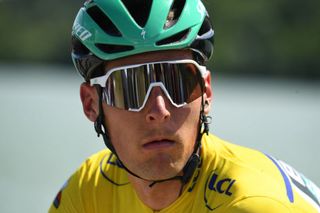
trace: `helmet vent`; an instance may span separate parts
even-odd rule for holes
[[[186,0],[174,0],[174,1],[171,7],[167,16],[166,23],[164,25],[164,29],[167,29],[173,26],[178,20],[181,14],[186,2]]]
[[[98,48],[102,51],[109,54],[123,52],[133,50],[134,48],[133,46],[125,45],[118,45],[120,44],[115,45],[109,44],[103,44],[99,43],[95,44],[97,48]]]
[[[72,46],[72,52],[77,55],[88,55],[90,53],[89,49],[82,44],[76,37],[72,36],[71,42]]]
[[[206,17],[203,22],[201,27],[198,33],[198,37],[199,35],[200,37],[209,32],[213,29],[212,28],[209,18],[208,20],[208,17]]]
[[[97,6],[93,6],[89,8],[88,7],[87,12],[90,16],[99,26],[104,32],[112,36],[114,36],[121,37],[122,35],[115,25],[113,23],[105,13]]]
[[[184,30],[174,35],[156,42],[156,44],[160,46],[163,45],[169,44],[177,42],[180,42],[187,38],[188,35],[190,30],[189,29],[185,29],[187,30]]]
[[[153,1],[151,0],[121,0],[122,2],[125,6],[130,14],[136,22],[140,27],[144,27],[148,19]]]

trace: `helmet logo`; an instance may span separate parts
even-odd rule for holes
[[[84,41],[92,36],[92,34],[82,26],[78,23],[76,23],[74,27],[75,34],[83,41]]]
[[[142,28],[141,35],[143,39],[144,41],[145,39],[146,31],[143,29]]]

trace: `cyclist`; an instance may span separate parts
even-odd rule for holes
[[[99,152],[88,158],[64,185],[54,200],[49,212],[130,212],[134,213],[153,212],[236,212],[320,212],[320,195],[318,187],[287,164],[261,152],[228,143],[208,133],[209,113],[212,97],[210,73],[205,66],[212,54],[214,32],[207,12],[201,0],[88,0],[80,10],[75,20],[72,31],[72,57],[76,68],[86,81],[80,85],[80,93],[84,113],[89,120],[93,122],[97,134],[102,136],[108,149]]]

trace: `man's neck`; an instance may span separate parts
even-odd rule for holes
[[[154,184],[151,188],[150,185],[153,182],[147,181],[145,181],[131,175],[129,175],[128,178],[136,192],[141,201],[147,206],[152,209],[158,211],[167,207],[179,198],[182,185],[181,181],[179,179],[177,180],[172,180]]]

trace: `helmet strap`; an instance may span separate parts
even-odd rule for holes
[[[109,134],[105,125],[104,118],[104,113],[102,105],[102,89],[99,85],[95,86],[99,97],[99,113],[97,118],[95,122],[94,123],[94,127],[98,137],[102,134],[104,142],[108,149],[112,152],[118,157],[112,144],[110,141],[109,136]]]

